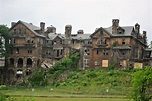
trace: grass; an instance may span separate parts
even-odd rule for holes
[[[44,97],[46,98],[42,97],[35,97],[31,98],[34,99],[34,101],[128,101],[128,99],[116,98],[52,98]],[[17,97],[16,100],[16,101],[20,101],[23,99],[21,97]],[[29,97],[25,97],[28,99],[31,99]]]

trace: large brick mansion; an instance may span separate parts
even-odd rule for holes
[[[48,68],[53,65],[64,57],[68,57],[69,55],[70,49],[76,50],[80,50],[80,61],[79,65],[80,69],[87,69],[91,68],[98,69],[105,69],[113,63],[115,63],[115,67],[118,68],[123,69],[131,67],[137,68],[141,68],[146,65],[152,66],[152,53],[151,55],[152,50],[148,49],[147,42],[147,38],[146,31],[140,32],[140,26],[138,23],[133,26],[123,26],[119,25],[119,19],[112,19],[112,26],[105,28],[100,27],[96,29],[93,33],[87,34],[84,33],[83,30],[78,30],[76,35],[72,33],[72,25],[65,25],[65,34],[60,34],[56,32],[56,27],[52,26],[45,28],[45,23],[40,21],[40,27],[36,26],[31,23],[20,21],[16,22],[12,22],[12,27],[10,28],[11,36],[11,52],[9,58],[9,72],[10,82],[12,81],[19,80],[19,78],[24,78],[20,80],[26,80],[30,74],[34,72],[36,68],[43,67]]]

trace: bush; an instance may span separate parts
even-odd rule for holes
[[[144,69],[136,71],[133,75],[132,82],[132,89],[133,87],[132,91],[132,95],[131,95],[134,100],[137,101],[150,101],[150,100],[152,97],[151,93],[152,95],[152,68],[150,67],[145,67]]]
[[[30,83],[34,86],[34,85],[37,86],[42,86],[47,85],[47,81],[46,77],[45,79],[46,75],[43,69],[39,69],[41,70],[37,70],[33,76],[32,76],[28,79]]]
[[[6,101],[6,96],[2,93],[0,91],[0,101]]]

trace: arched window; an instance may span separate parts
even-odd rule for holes
[[[21,67],[19,68],[23,67],[23,60],[24,59],[20,58],[18,60],[18,67]]]
[[[32,59],[28,58],[27,61],[27,67],[31,67],[32,65]]]

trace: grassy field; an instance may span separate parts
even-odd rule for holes
[[[15,100],[16,101],[128,101],[128,99],[124,96],[120,95],[122,96],[114,95],[101,95],[89,94],[91,95],[76,93],[78,94],[74,93],[76,94],[65,92],[65,90],[57,88],[55,88],[51,91],[50,92],[50,87],[45,87],[35,88],[33,92],[32,89],[22,88],[17,88],[11,87],[13,88],[10,88],[6,90],[0,90],[2,92],[6,95],[10,97],[10,98],[14,98]],[[7,100],[10,101],[12,100]],[[34,100],[31,100],[32,99]]]
[[[32,99],[35,101],[128,101],[128,99],[118,98],[55,98],[41,97],[33,97]],[[16,101],[22,101],[23,98],[22,97],[16,97]],[[31,98],[27,97],[25,98],[23,99],[26,99],[27,100]]]

